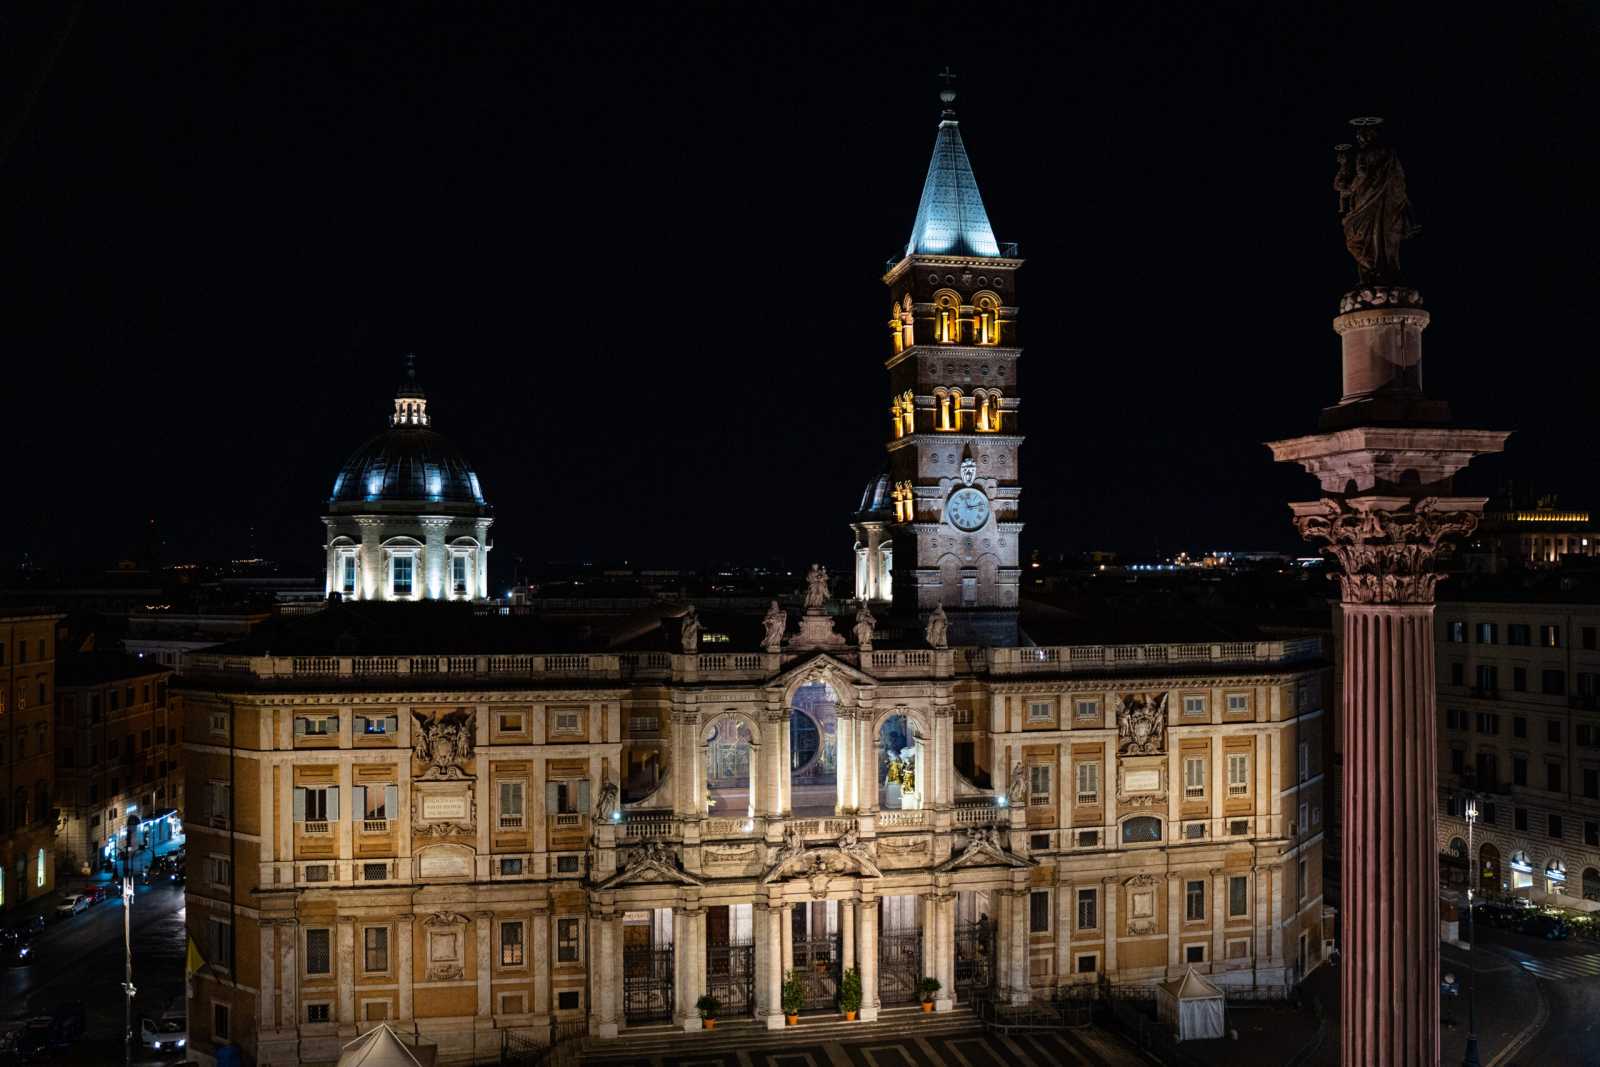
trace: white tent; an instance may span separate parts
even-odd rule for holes
[[[344,1046],[337,1063],[337,1067],[433,1067],[437,1052],[436,1045],[408,1045],[386,1024],[381,1023],[372,1030]]]
[[[1172,1024],[1178,1041],[1224,1037],[1225,1031],[1225,1000],[1223,992],[1191,967],[1184,976],[1166,981],[1157,986],[1156,1000],[1158,1017],[1161,1022]]]

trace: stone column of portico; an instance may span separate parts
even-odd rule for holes
[[[1433,615],[1437,560],[1449,550],[1448,539],[1472,532],[1485,500],[1454,496],[1451,480],[1474,456],[1501,451],[1508,433],[1452,428],[1447,405],[1422,396],[1421,334],[1430,319],[1416,291],[1400,286],[1374,286],[1346,295],[1333,326],[1342,339],[1344,396],[1323,414],[1318,435],[1268,443],[1278,461],[1299,462],[1321,482],[1322,499],[1291,505],[1301,536],[1321,542],[1341,566],[1343,791],[1342,1062],[1348,1067],[1429,1067],[1439,1061],[1439,947]],[[1283,924],[1271,922],[1275,949]]]
[[[858,1017],[861,1021],[870,1022],[879,1018],[880,1006],[878,983],[878,934],[879,902],[874,889],[864,889],[857,912],[858,926],[856,944],[862,988],[862,1005]]]
[[[839,927],[841,934],[842,965],[844,969],[856,969],[855,936],[855,903],[849,900],[842,900],[838,902],[839,914]]]
[[[929,974],[941,982],[941,988],[935,999],[935,1012],[951,1011],[955,1005],[954,949],[956,895],[953,891],[945,890],[929,896],[933,906],[933,922],[925,926],[925,942],[931,932],[934,942],[933,969]]]
[[[618,995],[623,979],[621,955],[621,914],[612,902],[591,904],[590,915],[590,1009],[589,1032],[591,1036],[610,1039],[618,1036],[622,1013]]]
[[[354,916],[341,915],[337,917],[338,1001],[338,1021],[342,1027],[354,1025],[354,995],[356,967],[354,932]]]
[[[361,542],[359,551],[361,574],[361,581],[358,591],[359,598],[368,600],[380,598],[384,589],[381,544],[382,520],[375,517],[357,516],[356,521],[360,530]]]
[[[780,934],[781,956],[781,969],[785,976],[794,968],[793,925],[794,905],[785,903],[781,908],[781,927]]]
[[[782,940],[779,926],[784,911],[765,900],[756,900],[753,906],[756,1017],[768,1029],[780,1029],[786,1026],[781,1007],[782,965]]]

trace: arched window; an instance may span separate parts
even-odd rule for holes
[[[989,392],[988,401],[989,409],[988,418],[989,424],[987,428],[991,432],[999,433],[1002,429],[1001,394],[997,389]]]
[[[940,343],[952,344],[960,343],[960,323],[959,319],[960,303],[959,295],[950,290],[942,290],[934,295],[935,339]]]
[[[950,393],[951,419],[951,429],[958,431],[962,429],[962,409],[963,395],[960,389],[952,389]]]
[[[981,345],[996,345],[1000,343],[999,301],[991,294],[981,294],[974,301],[976,337],[976,342]]]
[[[944,431],[953,429],[950,394],[946,389],[940,387],[933,390],[937,409],[937,429]]]

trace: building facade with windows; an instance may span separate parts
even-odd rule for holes
[[[153,849],[172,837],[173,827],[160,825],[160,820],[183,813],[183,776],[180,769],[181,731],[178,713],[170,706],[168,688],[172,671],[136,656],[116,653],[87,653],[64,657],[59,663],[56,727],[57,747],[57,800],[60,810],[57,844],[68,866],[76,871],[109,866],[113,856],[128,846],[126,830],[130,813],[138,815],[142,823],[131,845],[135,849]]]
[[[990,994],[1015,999],[1079,983],[1161,981],[1193,965],[1221,984],[1278,985],[1318,964],[1326,951],[1321,888],[1323,728],[1328,676],[1320,639],[1207,645],[687,654],[497,650],[475,655],[295,655],[281,632],[271,650],[243,647],[194,653],[182,688],[190,795],[188,925],[205,963],[194,980],[189,1029],[197,1055],[235,1041],[258,1063],[327,1059],[361,1025],[395,1019],[439,1042],[448,1061],[494,1058],[504,1030],[545,1034],[553,1022],[584,1022],[600,1036],[666,1020],[697,1027],[696,998],[709,990],[736,1014],[780,1025],[780,976],[801,971],[811,1008],[831,1007],[842,968],[860,970],[869,1019],[884,1005],[914,1002],[923,975],[941,980],[940,1009]],[[621,791],[625,767],[652,764],[654,785]]]
[[[18,906],[28,899],[53,890],[56,882],[55,835],[56,830],[54,705],[57,626],[63,616],[46,609],[0,609],[0,913]]]
[[[1530,590],[1508,591],[1501,597],[1440,602],[1437,617],[1440,797],[1439,832],[1444,871],[1463,885],[1471,877],[1480,891],[1600,900],[1600,596],[1557,586],[1542,595]],[[1480,818],[1474,829],[1473,855],[1468,855],[1465,802],[1477,798]]]

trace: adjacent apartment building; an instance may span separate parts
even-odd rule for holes
[[[57,627],[63,616],[46,609],[0,608],[0,913],[15,908],[29,898],[51,891],[55,885],[55,746],[53,724]]]
[[[1547,895],[1600,900],[1600,583],[1582,576],[1557,576],[1469,586],[1454,591],[1460,600],[1441,600],[1437,613],[1439,707],[1440,839],[1444,870],[1461,883],[1472,877],[1484,893],[1521,892],[1542,900]],[[1476,796],[1480,815],[1469,856],[1464,808],[1467,798]]]

